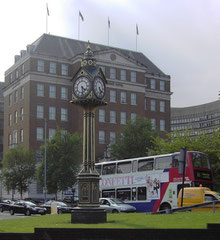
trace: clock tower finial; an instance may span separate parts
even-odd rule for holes
[[[84,56],[81,62],[81,65],[82,67],[87,66],[96,66],[96,61],[93,53],[90,46],[90,42],[88,40],[88,44],[85,54],[84,52]]]

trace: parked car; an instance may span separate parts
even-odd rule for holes
[[[29,201],[28,201],[18,200],[20,201],[16,201],[14,204],[10,205],[10,214],[13,215],[16,213],[20,213],[29,216],[32,214],[38,214],[45,215],[46,213],[46,208],[40,207],[34,203]]]
[[[0,202],[0,212],[9,211],[10,209],[10,205],[11,205],[15,202],[11,200],[2,200],[2,202]]]
[[[42,207],[47,209],[47,213],[51,214],[49,213],[51,213],[51,205],[52,203],[56,203],[57,205],[57,212],[58,214],[67,213],[71,213],[71,212],[73,209],[73,207],[68,206],[66,203],[59,201],[50,200],[45,203],[40,205]]]
[[[136,212],[136,208],[130,205],[123,202],[122,200],[110,198],[100,198],[100,207],[106,210],[106,212],[111,213],[117,213],[124,212],[129,213]]]

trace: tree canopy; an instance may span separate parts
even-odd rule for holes
[[[151,122],[149,119],[138,116],[137,116],[136,120],[134,120],[128,121],[127,125],[125,126],[119,131],[116,143],[112,145],[111,146],[111,152],[114,158],[121,159],[136,157],[140,157],[145,156],[148,154],[148,149],[152,148],[152,137],[155,136],[155,132],[156,131],[152,130]]]
[[[216,131],[211,134],[204,134],[206,133],[196,136],[198,137],[191,137],[190,131],[186,130],[183,135],[177,131],[173,134],[169,133],[167,133],[167,138],[163,139],[159,137],[154,137],[152,141],[154,147],[152,149],[148,149],[148,151],[151,151],[151,154],[154,155],[166,153],[170,153],[175,152],[180,150],[180,148],[186,147],[188,151],[189,150],[198,151],[206,153],[209,157],[210,158],[214,175],[214,181],[215,179],[214,186],[215,190],[216,190],[220,191],[220,131]]]
[[[35,176],[35,157],[33,151],[26,149],[22,146],[21,145],[17,147],[9,150],[9,151],[5,153],[2,163],[3,166],[1,175],[3,182],[3,183],[7,190],[17,190],[20,194],[22,200],[23,193],[27,191],[28,187],[32,180]]]
[[[64,133],[58,129],[55,136],[51,139],[47,141],[46,148],[46,169],[47,191],[50,194],[55,194],[56,196],[57,191],[63,191],[73,186],[76,181],[76,178],[79,168],[82,150],[82,144],[81,137],[77,133],[73,134],[69,133]],[[42,161],[37,170],[37,176],[38,180],[43,187],[44,183],[44,161]],[[41,151],[42,159],[44,159],[44,146],[45,145],[41,146]]]

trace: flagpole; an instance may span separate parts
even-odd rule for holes
[[[46,34],[48,34],[48,13],[46,8]]]
[[[78,41],[80,37],[80,15],[79,13],[78,20]]]
[[[109,31],[110,25],[109,22],[110,24],[109,18],[108,16],[108,47],[109,45]]]

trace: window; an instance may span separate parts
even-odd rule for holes
[[[156,100],[151,100],[151,111],[156,111]]]
[[[102,130],[100,130],[99,133],[99,144],[105,144],[105,132]]]
[[[99,109],[99,122],[105,122],[105,110],[101,109]]]
[[[144,160],[139,160],[138,163],[138,171],[146,171],[153,170],[154,160],[155,159],[142,159]]]
[[[66,100],[68,99],[68,88],[66,87],[61,87],[61,99]]]
[[[16,125],[17,122],[18,114],[16,110],[14,113],[14,122]]]
[[[50,62],[49,72],[53,74],[56,74],[56,63],[54,62]]]
[[[156,119],[152,118],[151,120],[152,130],[156,130]]]
[[[25,67],[23,63],[22,66],[22,70],[21,68],[22,74],[23,75],[25,71]]]
[[[160,101],[160,112],[165,112],[165,101]]]
[[[16,79],[19,77],[19,73],[17,69],[15,73]]]
[[[156,89],[156,80],[155,79],[151,79],[150,82],[150,88],[152,89]]]
[[[131,113],[131,121],[136,121],[137,114],[135,113]]]
[[[121,117],[120,121],[121,119],[120,123],[124,125],[125,123],[126,125],[126,112],[121,112],[120,117]]]
[[[43,119],[44,117],[44,106],[40,105],[37,105],[37,118],[39,119]]]
[[[17,130],[14,130],[13,133],[13,144],[17,144]]]
[[[115,174],[116,170],[116,163],[111,163],[113,164],[104,164],[103,167],[102,171],[102,175],[106,175]]]
[[[49,120],[56,120],[56,108],[54,107],[49,107]]]
[[[114,68],[110,68],[110,79],[116,79],[116,69]]]
[[[117,189],[116,195],[116,199],[117,198],[121,200],[126,201],[131,200],[131,188],[123,188],[121,189]]]
[[[110,131],[110,144],[115,144],[116,142],[116,133],[112,131]]]
[[[49,137],[48,135],[49,140],[54,137],[56,133],[56,129],[49,128]]]
[[[160,120],[160,131],[165,131],[165,120]]]
[[[12,114],[9,114],[9,123],[8,121],[9,126],[12,126]]]
[[[110,90],[110,102],[116,103],[116,90]]]
[[[158,170],[162,170],[167,168],[171,168],[172,166],[172,156],[166,156],[162,157],[159,157],[155,159],[155,169]]]
[[[52,98],[56,98],[56,87],[57,86],[51,85],[49,87],[49,97]]]
[[[9,106],[13,105],[12,104],[12,94],[10,94],[9,97]]]
[[[12,143],[12,138],[10,133],[8,136],[8,145],[9,147]]]
[[[61,75],[67,76],[68,74],[68,65],[66,64],[61,64]]]
[[[120,72],[120,80],[126,81],[126,70],[121,69]]]
[[[44,61],[42,60],[38,60],[37,65],[37,71],[40,72],[44,72]]]
[[[131,167],[132,165],[130,161],[128,162],[122,162],[117,164],[117,173],[120,173],[118,174],[123,173],[130,173],[131,171]]]
[[[127,100],[126,102],[126,92],[122,91],[120,97],[121,97],[120,100],[121,98],[121,103],[124,104],[126,104]]]
[[[23,137],[24,139],[23,133],[23,129],[20,129],[20,142],[23,143]]]
[[[16,89],[15,94],[14,98],[15,96],[14,101],[16,104],[18,101],[18,91]]]
[[[24,108],[22,106],[20,109],[20,120],[22,121],[24,117],[23,114],[24,116]]]
[[[43,97],[44,95],[44,85],[42,84],[37,84],[37,96]]]
[[[136,105],[137,104],[136,101],[136,93],[131,93],[131,105]]]
[[[161,91],[165,91],[165,81],[161,80],[160,81],[160,89]]]
[[[24,87],[21,87],[20,92],[20,99],[24,99]]]
[[[43,141],[44,139],[43,128],[39,127],[37,127],[37,140],[39,141]]]
[[[136,82],[136,72],[133,72],[132,70],[131,75],[131,82]]]
[[[137,190],[137,200],[146,200],[147,198],[146,191],[147,193],[146,188],[147,187],[138,187]]]
[[[61,108],[61,121],[68,121],[68,109],[66,108]]]
[[[110,123],[114,123],[115,125],[116,121],[116,111],[112,111],[111,109],[110,114]]]

